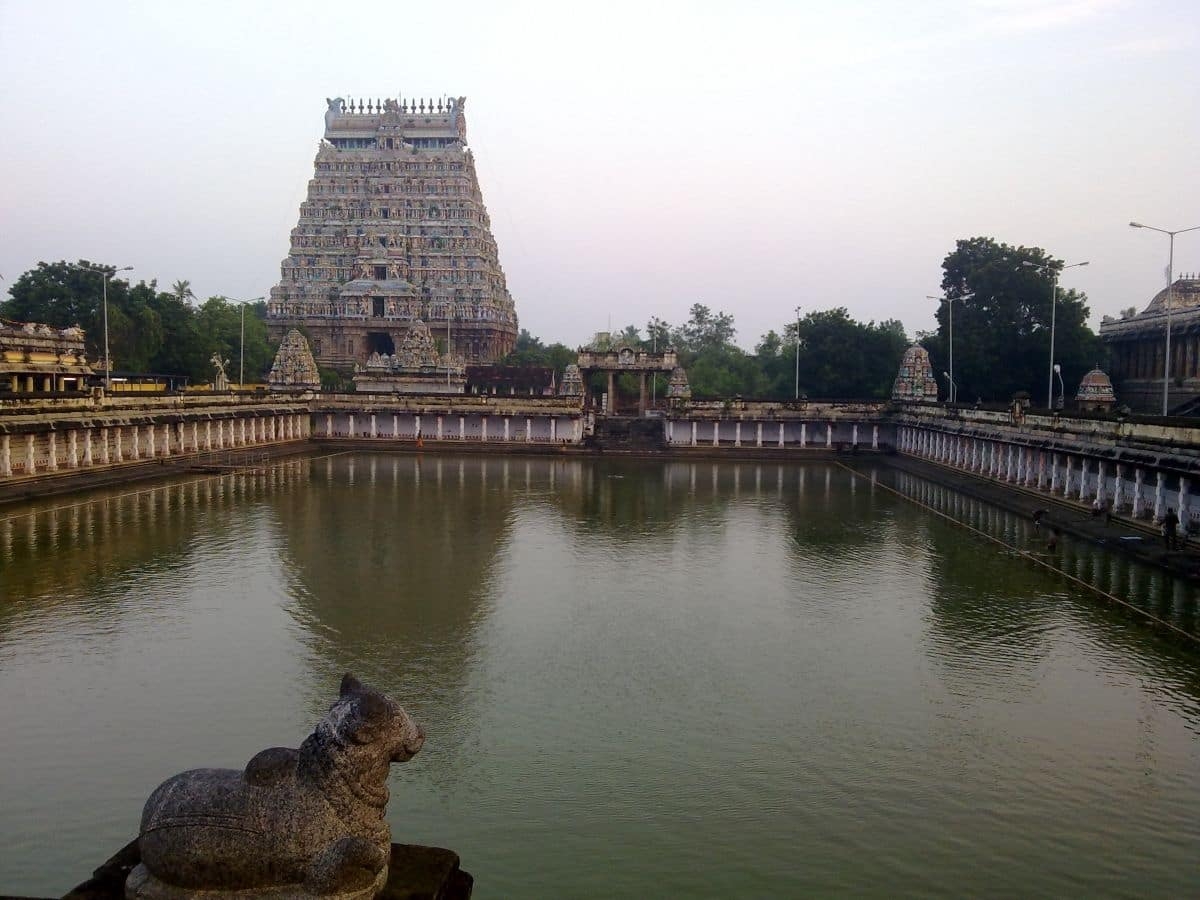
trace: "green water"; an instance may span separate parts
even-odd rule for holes
[[[158,781],[186,767],[239,766],[264,746],[299,743],[331,700],[346,669],[400,698],[429,733],[422,753],[391,771],[393,839],[453,847],[476,878],[476,897],[742,896],[1197,896],[1200,883],[1200,653],[1169,643],[1054,576],[885,490],[890,486],[1016,543],[1037,541],[1026,522],[883,467],[858,479],[836,466],[348,455],[286,463],[268,474],[173,482],[0,513],[0,893],[60,895],[135,834],[142,802]],[[1196,588],[1068,540],[1062,566],[1194,631]]]

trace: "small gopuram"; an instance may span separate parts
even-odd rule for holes
[[[465,97],[432,100],[328,100],[315,167],[281,273],[268,301],[268,327],[275,340],[301,324],[311,338],[314,356],[321,365],[347,372],[377,356],[393,356],[412,324],[419,319],[447,337],[446,351],[476,365],[494,362],[512,350],[517,336],[517,319],[483,201],[473,155],[466,145]]]
[[[668,348],[656,353],[624,346],[607,350],[583,348],[578,351],[577,365],[584,383],[594,371],[607,373],[608,385],[608,402],[607,415],[617,415],[615,400],[616,376],[623,373],[636,373],[640,380],[638,415],[644,416],[647,409],[647,376],[673,372],[678,365],[677,354],[674,349]]]
[[[1200,397],[1200,276],[1193,273],[1180,276],[1170,287],[1159,291],[1140,314],[1129,310],[1120,318],[1104,317],[1100,327],[1100,336],[1109,350],[1111,359],[1110,374],[1123,402],[1136,412],[1162,413],[1164,374],[1166,378],[1168,412],[1184,405],[1193,406]],[[1168,317],[1170,321],[1170,369],[1164,365]]]
[[[896,402],[936,402],[938,397],[937,383],[934,376],[928,352],[918,344],[913,344],[905,352],[892,390],[892,400]]]
[[[88,377],[94,374],[92,367],[87,363],[84,331],[77,326],[60,329],[37,323],[14,323],[0,320],[0,392],[24,393],[41,392],[78,392],[86,389]]]
[[[290,329],[279,347],[268,377],[268,388],[273,391],[311,390],[320,388],[320,372],[305,338],[297,329]]]
[[[463,394],[466,385],[465,368],[461,361],[448,357],[443,360],[439,354],[430,329],[418,319],[404,334],[400,348],[393,354],[372,353],[365,364],[356,365],[353,379],[357,391],[374,393],[425,394]]]
[[[1116,402],[1116,396],[1109,376],[1097,367],[1085,374],[1081,382],[1076,397],[1076,405],[1079,410],[1085,412],[1108,412],[1113,408]]]

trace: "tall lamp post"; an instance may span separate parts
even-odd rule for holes
[[[262,301],[264,297],[261,296],[247,300],[239,301],[241,309],[240,348],[239,349],[239,389],[243,388],[244,382],[244,312],[246,303]]]
[[[795,365],[795,399],[798,400],[799,396],[799,373],[800,351],[800,332],[801,320],[800,316],[802,307],[798,306],[795,309],[797,319]]]
[[[105,392],[111,392],[111,368],[109,348],[109,339],[107,305],[107,282],[116,272],[129,271],[133,269],[132,265],[113,269],[100,267],[86,267],[88,271],[96,272],[102,275],[103,338],[104,344],[105,370]]]
[[[1057,284],[1060,270],[1049,265],[1035,263],[1027,260],[1022,262],[1022,266],[1032,268],[1042,272],[1050,272],[1052,280],[1051,304],[1050,355],[1050,370],[1048,378],[1048,396],[1047,407],[1053,409],[1053,384],[1055,371],[1054,354],[1056,304]],[[1061,269],[1090,265],[1088,260],[1077,263],[1065,265]]]
[[[1168,396],[1170,365],[1171,321],[1173,293],[1173,247],[1175,235],[1200,229],[1200,225],[1172,231],[1130,221],[1129,226],[1136,228],[1142,228],[1169,235],[1169,262],[1167,276],[1167,291],[1166,306],[1167,310],[1164,363],[1162,415],[1166,416],[1168,412]]]
[[[926,295],[926,299],[932,299],[946,302],[948,306],[948,322],[949,342],[948,346],[949,364],[949,372],[945,374],[950,383],[949,402],[955,404],[957,397],[957,388],[954,381],[953,348],[953,302],[957,299],[962,300],[971,299],[974,295],[969,293],[957,298],[946,296],[942,297],[930,295]]]

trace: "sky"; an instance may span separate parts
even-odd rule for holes
[[[421,3],[381,2],[73,2],[0,0],[0,65],[8,106],[0,149],[0,274],[8,284],[41,261],[85,259],[132,268],[134,279],[189,280],[198,297],[259,298],[277,282],[323,128],[325,97],[467,96],[468,137],[521,326],[548,342],[585,343],[593,333],[658,317],[679,325],[695,302],[733,315],[743,348],[806,311],[844,306],[860,321],[899,318],[911,334],[932,329],[943,260],[959,239],[982,235],[1090,265],[1064,272],[1062,286],[1087,293],[1094,319],[1142,306],[1165,284],[1168,236],[1128,227],[1131,219],[1171,230],[1200,224],[1200,4],[1192,0],[974,0],[887,2]],[[1175,272],[1200,272],[1199,230],[1175,239]]]

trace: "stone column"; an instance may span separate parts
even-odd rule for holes
[[[131,443],[130,460],[139,460],[141,456],[140,426],[134,424],[131,428]]]
[[[414,415],[414,436],[418,438],[423,439],[421,418],[420,415]]]
[[[377,417],[375,413],[370,413],[370,437],[375,439],[378,435],[377,424]]]
[[[572,429],[573,433],[573,443],[579,443],[582,439],[583,422],[582,417],[576,417],[573,421],[573,425]],[[551,469],[551,473],[553,474],[553,469]]]
[[[247,443],[246,426],[246,419],[243,417],[238,420],[238,424],[239,442],[240,446],[245,446]]]
[[[763,447],[763,425],[761,421],[756,424],[756,447]]]
[[[741,420],[735,422],[735,434],[734,447],[741,447]]]
[[[12,468],[11,445],[10,435],[5,434],[0,437],[0,477],[11,477],[12,473]]]
[[[111,461],[110,436],[108,427],[101,427],[99,434],[101,442],[101,464],[108,465]]]
[[[778,448],[784,448],[785,444],[785,424],[782,422],[778,422]]]
[[[712,446],[719,446],[719,438],[720,420],[716,419],[713,424],[712,439]]]
[[[644,418],[647,408],[647,373],[642,371],[639,375],[640,382],[639,389],[639,416]]]
[[[459,440],[465,440],[465,416],[459,415]]]
[[[558,439],[557,432],[557,416],[551,415],[549,419],[550,441],[556,443]]]
[[[878,443],[879,431],[878,425],[872,425],[872,449],[877,451],[878,447]]]
[[[1123,500],[1123,484],[1124,466],[1116,463],[1114,477],[1114,485],[1112,501],[1112,508],[1113,512],[1119,511]]]
[[[826,445],[827,449],[832,447],[832,439],[833,423],[826,423]]]
[[[93,444],[92,429],[88,428],[84,430],[83,464],[86,468],[93,465]]]
[[[608,397],[606,413],[609,415],[614,415],[616,406],[615,401],[615,375],[611,370],[608,374]]]
[[[114,455],[116,464],[124,461],[122,441],[122,435],[123,427],[118,425],[113,430]]]
[[[1063,483],[1062,496],[1065,498],[1069,497],[1071,490],[1074,458],[1068,454],[1066,458],[1066,469]]]
[[[697,446],[697,422],[693,419],[691,422],[691,446]]]
[[[806,423],[801,423],[800,430],[800,446],[802,450],[807,447],[807,435],[806,430],[807,428]]]
[[[332,436],[333,432],[333,418],[332,414],[325,414],[325,430],[326,436]]]
[[[506,443],[510,440],[510,420],[507,416],[503,418],[503,438]]]
[[[25,461],[25,475],[31,475],[36,473],[35,435],[31,434],[26,434]]]
[[[858,424],[854,423],[852,426],[852,446],[857,446],[858,442]]]
[[[1136,518],[1140,516],[1144,508],[1143,490],[1144,480],[1144,471],[1139,467],[1135,467],[1134,492],[1131,505],[1131,515]]]
[[[525,423],[525,442],[528,443],[532,441],[532,435],[531,418],[526,416]]]
[[[970,439],[971,449],[970,462],[968,470],[973,472],[977,469],[978,449],[978,441],[973,438]]]
[[[146,454],[147,458],[154,458],[156,455],[156,446],[155,429],[153,425],[148,425],[146,431]]]
[[[1164,515],[1165,505],[1165,474],[1161,471],[1156,472],[1156,483],[1153,516],[1156,521]]]
[[[349,436],[352,437],[356,436],[355,429],[355,414],[351,413],[349,416],[348,423],[349,421],[348,430]]]
[[[1097,466],[1096,489],[1094,499],[1102,504],[1105,502],[1105,480],[1106,478],[1105,465],[1103,461],[1099,461]]]
[[[1088,458],[1085,456],[1080,458],[1080,478],[1078,499],[1082,502],[1086,501],[1088,496],[1088,488],[1087,490],[1089,463]]]
[[[1191,521],[1190,514],[1190,482],[1188,478],[1184,477],[1180,477],[1177,501],[1177,511],[1180,521],[1181,533],[1186,534]]]
[[[47,441],[48,447],[47,467],[48,471],[56,471],[58,468],[57,449],[57,435],[55,431],[49,432]]]
[[[200,451],[199,428],[199,421],[192,421],[192,450],[196,452]]]
[[[1059,485],[1059,453],[1051,453],[1051,464],[1050,485],[1049,490],[1051,494],[1057,493]]]
[[[488,439],[488,417],[485,415],[481,417],[481,441],[486,442]]]
[[[77,429],[73,429],[68,432],[68,444],[67,465],[71,468],[77,468],[79,465],[78,448],[78,436]]]

